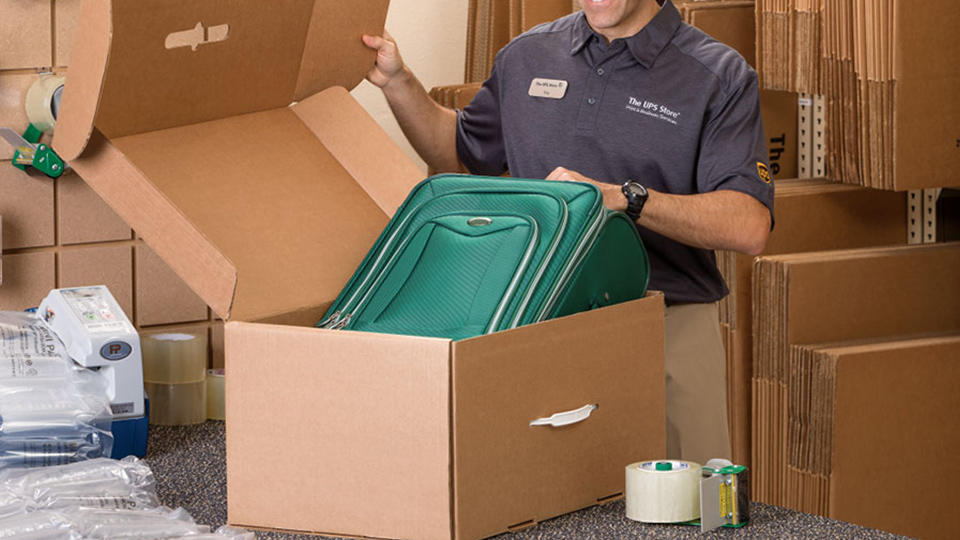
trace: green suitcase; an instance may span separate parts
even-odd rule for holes
[[[462,339],[642,297],[649,281],[649,263],[635,226],[624,214],[604,209],[600,190],[591,184],[457,175],[442,175],[429,178],[413,189],[318,326],[329,328]]]

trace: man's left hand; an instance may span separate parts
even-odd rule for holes
[[[600,189],[603,196],[604,205],[611,210],[620,211],[625,211],[627,207],[627,200],[622,191],[621,185],[601,182],[585,176],[575,171],[567,169],[563,167],[557,167],[545,178],[548,180],[571,181],[590,183],[595,185]]]

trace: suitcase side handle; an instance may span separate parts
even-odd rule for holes
[[[581,422],[587,419],[600,406],[597,404],[588,404],[578,409],[556,413],[548,417],[536,419],[530,422],[530,427],[539,426],[544,426],[559,427],[573,424]]]

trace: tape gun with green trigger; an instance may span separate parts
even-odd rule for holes
[[[52,178],[59,178],[68,167],[49,145],[39,142],[43,132],[31,123],[22,136],[10,128],[0,127],[0,137],[7,141],[15,150],[12,163],[16,168],[26,171],[29,166]]]
[[[699,524],[704,532],[720,527],[739,528],[745,525],[750,519],[750,510],[749,469],[742,465],[736,465],[726,459],[711,459],[702,468],[702,478],[700,484],[700,515]]]

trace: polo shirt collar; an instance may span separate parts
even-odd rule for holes
[[[657,58],[671,40],[682,21],[681,15],[671,0],[663,0],[659,11],[649,23],[637,33],[625,39],[628,48],[636,60],[646,68],[650,69]],[[571,47],[571,55],[576,55],[588,44],[591,38],[595,36],[599,39],[604,39],[590,27],[582,10],[572,26]]]

